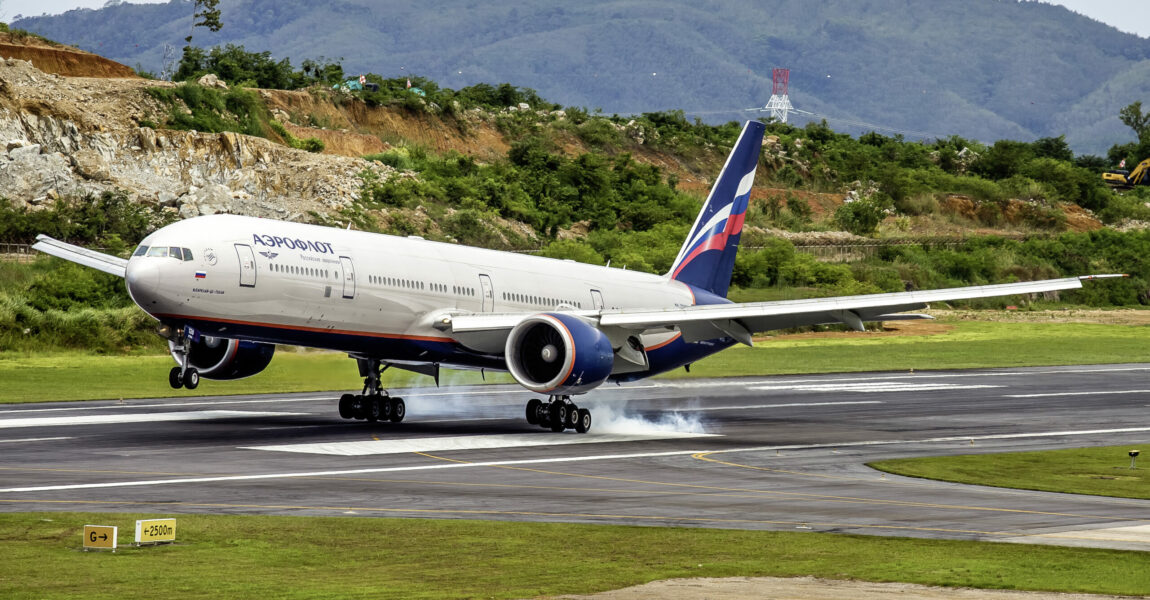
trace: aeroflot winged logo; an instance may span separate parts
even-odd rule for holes
[[[753,169],[742,178],[736,191],[734,201],[721,209],[698,229],[687,248],[687,252],[678,268],[673,275],[677,275],[699,255],[709,250],[724,250],[730,238],[738,236],[742,230],[755,173]]]
[[[279,254],[275,252],[266,251],[262,251],[258,253],[270,260],[276,258]]]
[[[253,244],[256,245],[294,250],[303,250],[310,251],[322,254],[335,254],[334,250],[331,243],[327,242],[269,235],[253,234]]]

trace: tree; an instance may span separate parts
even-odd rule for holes
[[[1119,118],[1126,125],[1133,129],[1140,140],[1145,140],[1150,131],[1150,114],[1143,114],[1141,101],[1137,101],[1120,110]]]
[[[196,27],[201,26],[207,27],[211,32],[217,32],[222,28],[222,24],[220,20],[220,11],[218,7],[219,0],[194,0],[194,8],[192,30]],[[184,41],[190,45],[192,38],[192,34],[190,32]]]

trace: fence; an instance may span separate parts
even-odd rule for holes
[[[11,262],[32,262],[40,253],[32,249],[31,245],[26,244],[6,243],[0,243],[0,260]]]

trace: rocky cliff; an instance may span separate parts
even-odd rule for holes
[[[231,133],[214,134],[156,129],[139,125],[156,119],[167,110],[145,92],[145,88],[172,84],[135,78],[69,77],[42,72],[26,60],[0,58],[0,198],[35,206],[57,197],[123,190],[139,202],[160,203],[184,217],[224,212],[288,219],[306,218],[307,212],[329,213],[351,202],[359,192],[359,173],[369,168],[385,178],[391,174],[389,167],[352,157],[309,153],[280,145],[265,139]]]

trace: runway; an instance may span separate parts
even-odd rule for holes
[[[642,382],[602,388],[575,400],[594,414],[593,432],[556,434],[525,423],[524,406],[531,394],[511,385],[394,390],[407,401],[407,419],[402,425],[345,421],[336,415],[336,393],[133,400],[124,402],[49,403],[0,406],[0,511],[82,511],[458,518],[811,531],[1073,545],[1150,550],[1150,501],[1095,497],[968,486],[882,475],[864,463],[888,458],[1126,444],[1134,448],[1150,438],[1150,364],[907,373],[903,372]]]

